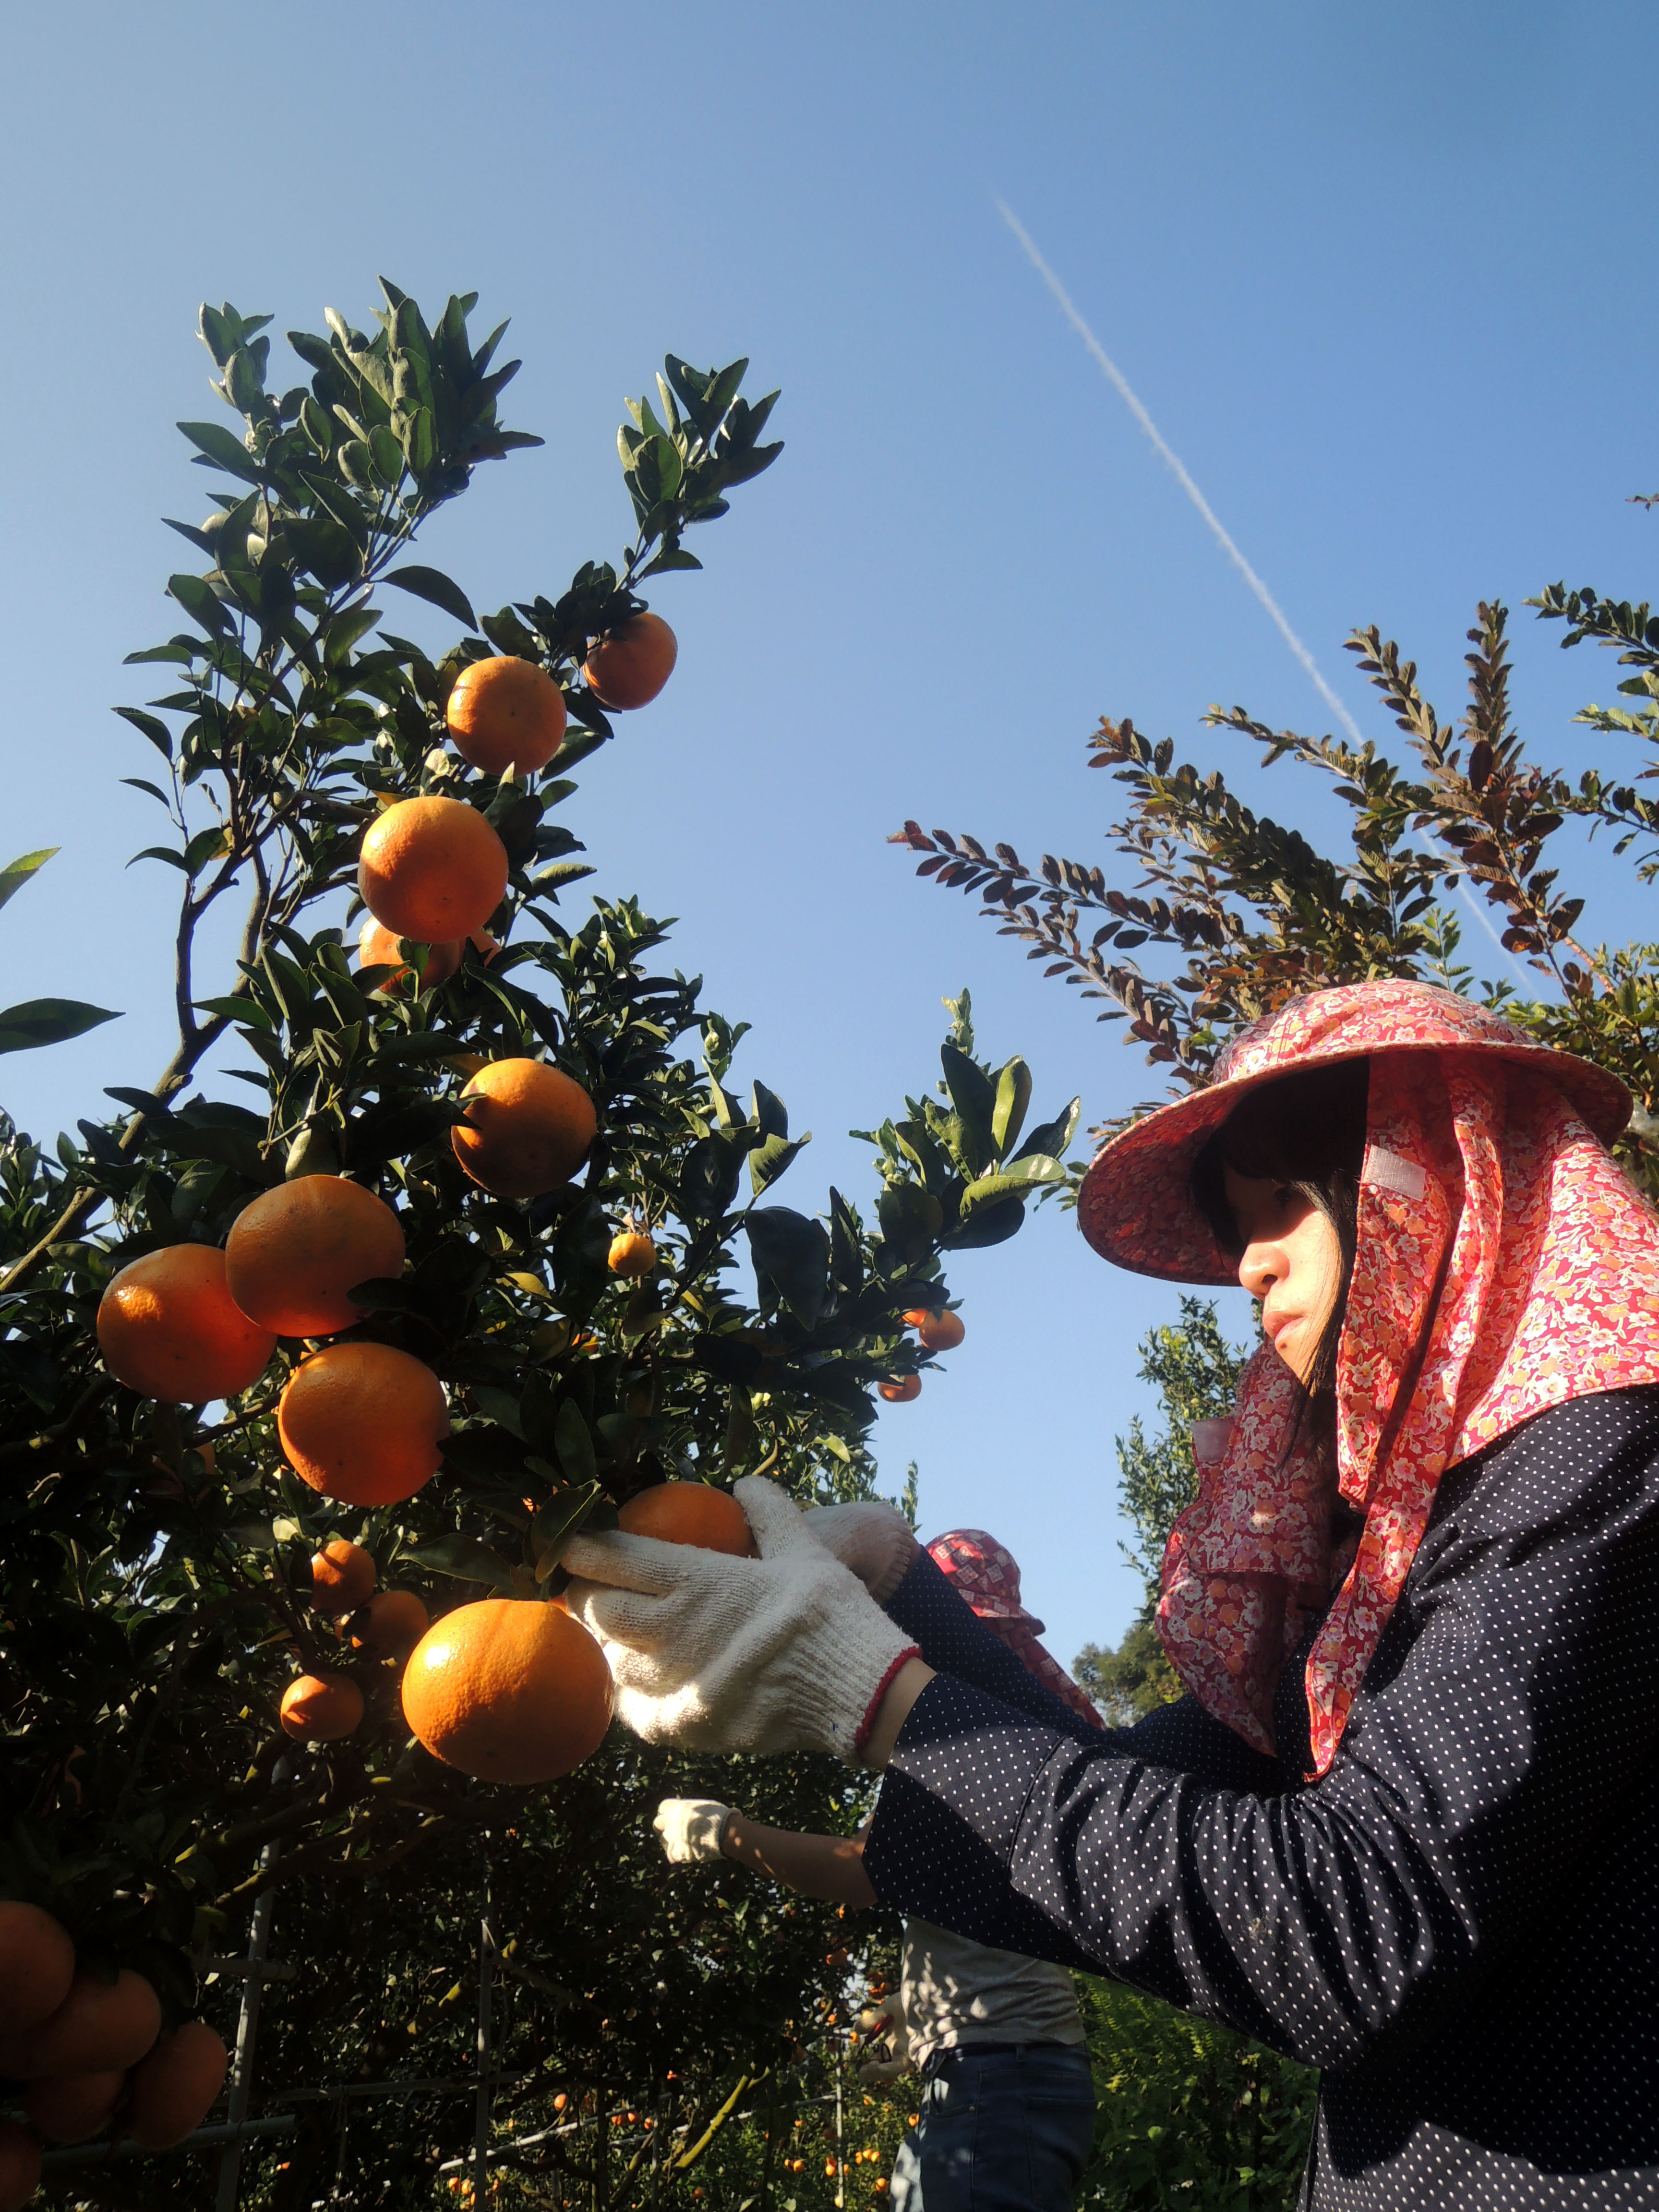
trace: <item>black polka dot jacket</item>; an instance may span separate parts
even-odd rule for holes
[[[921,1555],[887,1608],[939,1671],[908,1717],[884,1784],[865,1863],[880,1900],[977,1939],[1119,1978],[1323,2070],[1319,2118],[1302,2203],[1312,2212],[1437,2207],[1659,2207],[1659,1389],[1581,1398],[1541,1414],[1443,1480],[1431,1522],[1326,1778],[1310,1785],[1301,1668],[1286,1666],[1276,1705],[1278,1760],[1258,1754],[1188,1698],[1122,1731],[1096,1732],[1040,1687]]]

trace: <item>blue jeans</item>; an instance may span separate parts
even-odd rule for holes
[[[900,2147],[891,2180],[892,2212],[1069,2212],[1092,2144],[1096,2104],[1089,2062],[1084,2048],[1046,2042],[975,2058],[969,2045],[943,2061],[924,2086],[918,2124]]]

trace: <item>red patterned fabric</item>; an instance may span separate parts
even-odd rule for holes
[[[1381,1018],[1369,1048],[1360,1023],[1347,1023],[1351,1048],[1372,1054],[1355,1262],[1337,1364],[1337,1486],[1365,1520],[1352,1561],[1328,1561],[1323,1547],[1329,1479],[1302,1449],[1283,1456],[1295,1399],[1287,1370],[1266,1349],[1249,1364],[1225,1449],[1200,1465],[1199,1497],[1177,1521],[1165,1559],[1159,1626],[1173,1665],[1199,1700],[1260,1748],[1271,1748],[1271,1685],[1309,1605],[1334,1583],[1337,1591],[1308,1658],[1306,1678],[1315,1775],[1328,1771],[1353,1698],[1403,1586],[1443,1473],[1542,1411],[1573,1397],[1659,1382],[1659,1222],[1544,1066],[1496,1048],[1480,1009],[1471,1008],[1462,1047],[1405,1050],[1396,986],[1377,985],[1317,998],[1375,992]],[[1456,1000],[1435,1011],[1437,1025],[1456,1018]]]
[[[950,1530],[927,1547],[928,1553],[981,1620],[1012,1650],[1030,1673],[1074,1711],[1103,1729],[1103,1717],[1079,1686],[1037,1639],[1045,1625],[1024,1607],[1021,1601],[1019,1568],[1006,1547],[981,1529]]]

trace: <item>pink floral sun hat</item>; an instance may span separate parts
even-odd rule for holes
[[[1299,995],[1239,1033],[1222,1051],[1209,1085],[1134,1122],[1102,1148],[1085,1176],[1079,1197],[1079,1225],[1094,1250],[1124,1268],[1170,1280],[1219,1285],[1237,1282],[1237,1261],[1222,1250],[1191,1191],[1198,1154],[1245,1094],[1270,1080],[1313,1066],[1382,1054],[1487,1054],[1540,1073],[1559,1090],[1602,1143],[1610,1144],[1629,1121],[1631,1096],[1616,1077],[1592,1064],[1540,1044],[1499,1012],[1435,986],[1384,979]]]

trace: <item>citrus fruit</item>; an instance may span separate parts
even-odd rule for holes
[[[332,1674],[305,1674],[294,1677],[283,1692],[279,1710],[280,1724],[289,1735],[299,1741],[334,1741],[351,1735],[362,1721],[364,1707],[361,1689],[348,1677]]]
[[[418,1596],[406,1590],[389,1590],[368,1600],[366,1620],[352,1627],[352,1645],[375,1658],[406,1656],[425,1633],[430,1623],[427,1609]]]
[[[0,1902],[0,2018],[7,2034],[30,2027],[54,2012],[68,1994],[75,1972],[75,1948],[64,1928],[52,1916],[33,1905],[18,1901]]]
[[[915,1328],[921,1344],[927,1350],[936,1352],[954,1348],[963,1340],[966,1330],[958,1315],[950,1310],[920,1308],[905,1312],[902,1318],[905,1324]]]
[[[532,1601],[489,1598],[459,1607],[432,1626],[412,1654],[402,1680],[403,1710],[409,1726],[428,1752],[471,1777],[485,1781],[528,1784],[567,1773],[598,1747],[610,1722],[612,1693],[610,1672],[599,1644],[562,1607]]]
[[[676,663],[678,649],[674,633],[660,617],[647,611],[636,615],[605,634],[590,649],[584,667],[584,675],[600,703],[611,709],[626,710],[644,707],[661,693]]]
[[[313,1338],[354,1327],[365,1313],[345,1295],[351,1287],[374,1278],[398,1277],[403,1267],[406,1249],[403,1231],[394,1211],[375,1194],[339,1176],[314,1173],[283,1183],[257,1196],[235,1218],[225,1247],[226,1279],[232,1297],[250,1319],[283,1336]]]
[[[200,2125],[220,2093],[228,2070],[228,2055],[222,2037],[204,2022],[191,2020],[171,2034],[162,2036],[132,2075],[133,2100],[127,2130],[142,2148],[155,2151],[173,2148]]]
[[[620,1231],[612,1240],[608,1253],[608,1266],[611,1272],[625,1279],[641,1277],[650,1273],[656,1262],[656,1251],[653,1241],[648,1234],[635,1230]]]
[[[461,1094],[468,1120],[452,1129],[452,1145],[466,1175],[494,1195],[520,1200],[536,1197],[567,1182],[586,1154],[598,1127],[593,1104],[586,1090],[559,1069],[529,1058],[491,1060],[468,1081]]]
[[[312,1603],[320,1611],[336,1619],[357,1610],[369,1601],[376,1578],[375,1562],[369,1553],[345,1539],[337,1539],[325,1545],[312,1559]]]
[[[737,1556],[757,1556],[752,1534],[741,1506],[729,1492],[695,1481],[672,1481],[651,1487],[629,1498],[618,1513],[618,1526],[626,1532]]]
[[[429,945],[456,942],[483,928],[505,893],[508,870],[507,849],[483,814],[463,801],[432,796],[403,799],[381,811],[365,833],[359,865],[358,891],[371,915],[399,938]]]
[[[366,919],[359,938],[359,957],[362,968],[387,966],[396,971],[375,988],[381,995],[397,992],[406,984],[425,990],[434,988],[457,973],[461,964],[465,943],[470,941],[486,962],[500,949],[498,941],[483,930],[471,932],[469,939],[428,945],[423,969],[418,978],[399,947],[404,940],[370,915]]]
[[[441,1461],[440,1440],[449,1434],[448,1412],[442,1386],[428,1367],[398,1349],[370,1341],[330,1345],[310,1357],[291,1375],[277,1409],[278,1434],[295,1471],[315,1490],[355,1506],[368,1507],[397,1503],[412,1495],[435,1473]]]
[[[126,2080],[124,2069],[88,2074],[46,2077],[29,2082],[22,2106],[31,2125],[42,2135],[63,2143],[82,2143],[100,2132],[112,2117]]]
[[[19,2212],[38,2190],[41,2176],[41,2150],[31,2134],[15,2121],[0,2121],[0,2212]]]
[[[224,1253],[213,1247],[179,1243],[147,1255],[122,1268],[110,1281],[99,1306],[96,1331],[106,1366],[117,1380],[144,1395],[173,1403],[198,1403],[236,1395],[249,1386],[267,1366],[275,1347],[275,1334],[253,1322],[238,1308],[228,1290]]]
[[[489,774],[526,774],[543,769],[557,751],[566,730],[567,710],[562,693],[546,670],[520,657],[501,656],[472,662],[460,672],[450,693],[447,710],[447,729],[459,755],[472,766]]]
[[[143,2057],[153,2045],[161,2026],[160,2003],[149,1981],[131,1970],[122,1969],[111,1984],[84,1967],[77,1970],[65,1998],[46,2021],[24,2032],[9,2023],[0,2044],[0,2075],[27,2081],[51,2075],[92,2074],[126,2069]]]
[[[921,1394],[921,1380],[918,1374],[886,1380],[878,1385],[878,1396],[890,1402],[902,1403],[913,1401]]]

